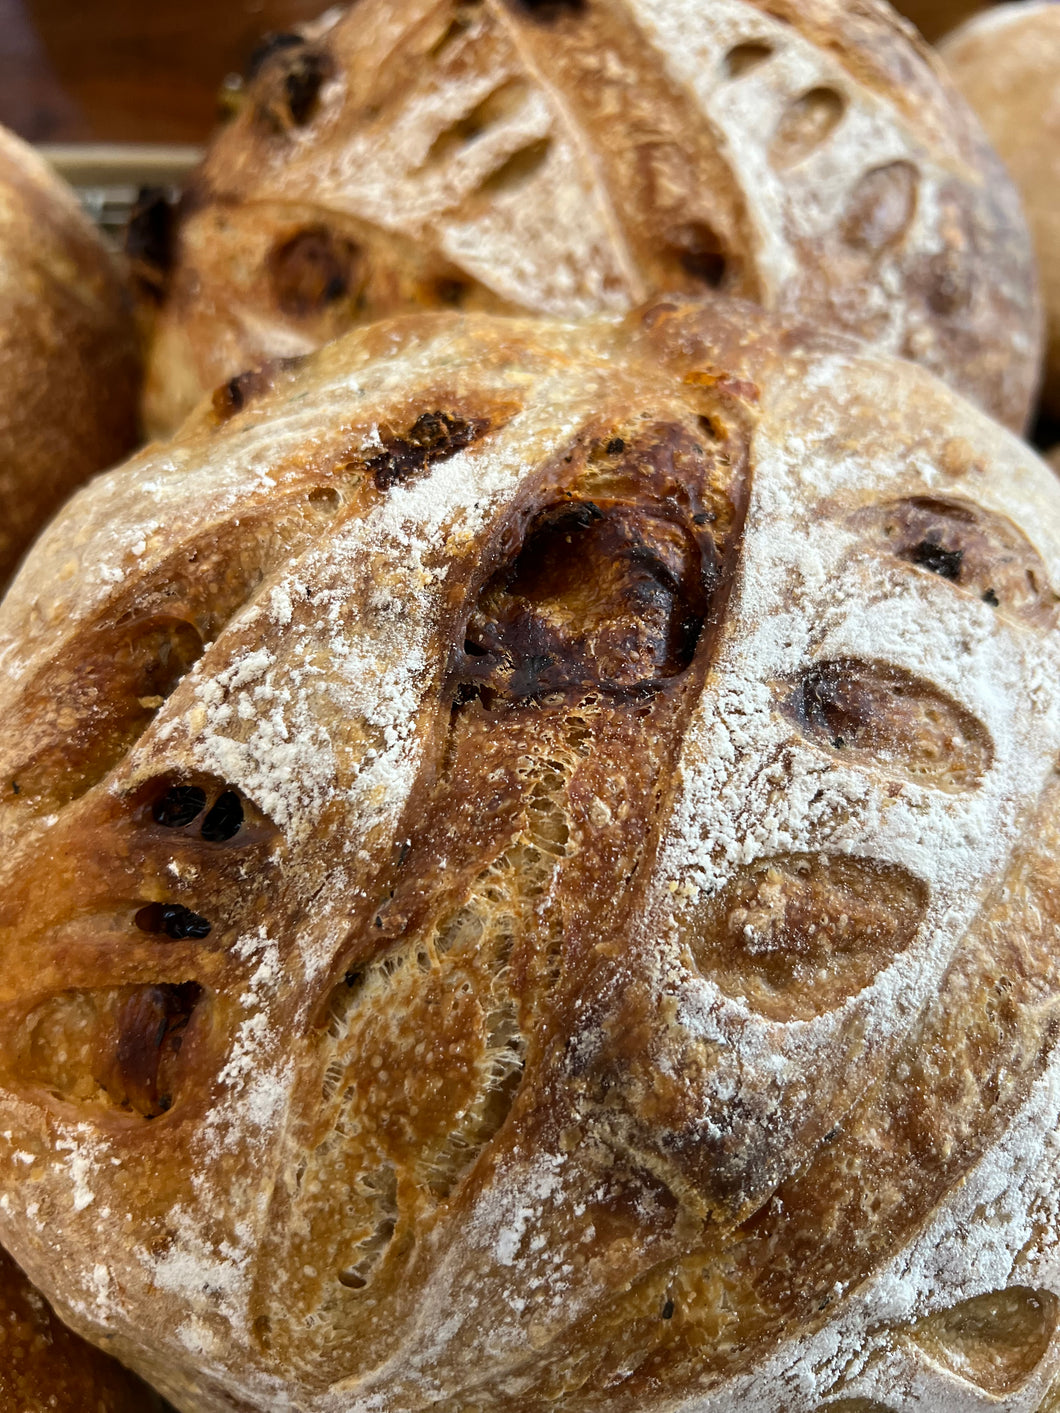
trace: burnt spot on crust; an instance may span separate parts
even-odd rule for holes
[[[143,292],[158,301],[162,298],[174,260],[177,237],[177,218],[175,206],[164,188],[146,187],[140,189],[126,229],[124,248],[133,275]]]
[[[718,985],[722,992],[774,1021],[808,1020],[838,1006],[862,990],[913,941],[929,900],[926,886],[897,864],[851,857],[794,854],[759,861],[739,870],[719,891],[689,913],[681,924],[682,936],[695,969]]]
[[[305,228],[281,242],[270,252],[267,263],[268,277],[273,296],[281,311],[291,319],[302,320],[318,315],[340,301],[358,296],[363,283],[362,252],[353,242],[332,232],[324,224]]]
[[[914,497],[881,505],[856,510],[851,521],[861,534],[872,537],[896,558],[967,591],[989,606],[1040,627],[1057,623],[1060,600],[1050,585],[1047,570],[1041,557],[1013,521],[967,502],[939,497]]]
[[[189,1028],[206,995],[197,981],[179,983],[63,991],[42,1004],[27,1019],[18,1069],[21,1078],[68,1102],[101,1105],[153,1119],[170,1110],[179,1097],[183,1070],[183,1054]]]
[[[683,672],[692,661],[718,570],[712,542],[661,514],[628,505],[565,500],[538,512],[518,556],[488,583],[468,624],[467,637],[472,656],[468,675],[513,698],[526,698],[593,685],[614,691],[642,688]]]
[[[152,809],[152,815],[156,822],[169,829],[183,828],[197,818],[205,810],[207,798],[205,791],[196,786],[175,785],[156,801]]]
[[[833,750],[882,765],[884,769],[931,787],[955,792],[975,788],[992,763],[993,747],[985,727],[964,708],[929,683],[893,666],[849,659],[817,663],[792,688],[784,706],[808,740]]]
[[[379,435],[385,449],[367,462],[367,469],[373,476],[377,489],[384,491],[427,469],[433,463],[447,459],[483,436],[489,430],[490,422],[485,419],[467,419],[442,411],[421,414],[407,430],[399,434],[388,432]]]
[[[201,835],[204,840],[215,843],[228,842],[238,835],[244,823],[244,810],[242,802],[237,792],[229,790],[222,793],[208,813],[202,825]]]
[[[131,799],[133,816],[139,825],[152,823],[161,827],[173,842],[201,840],[208,844],[255,843],[272,833],[272,827],[261,813],[236,790],[206,777],[199,783],[152,781],[140,788]]]
[[[923,539],[910,549],[908,556],[913,563],[954,582],[959,581],[963,556],[963,549],[947,549],[939,543],[930,539]]]

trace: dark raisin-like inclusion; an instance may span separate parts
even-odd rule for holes
[[[483,435],[488,429],[488,421],[477,419],[467,419],[442,411],[422,413],[405,433],[382,436],[384,450],[367,462],[367,469],[372,473],[377,489],[384,491],[463,449]]]
[[[144,932],[163,935],[173,940],[202,939],[209,935],[211,928],[210,921],[180,904],[152,903],[140,909],[135,916],[136,925]]]
[[[232,791],[226,791],[217,800],[207,815],[203,823],[201,833],[203,839],[209,842],[224,842],[235,836],[242,826],[244,817],[243,805],[238,795]]]
[[[964,552],[960,549],[946,549],[935,541],[924,539],[914,546],[910,552],[912,562],[951,581],[959,581]]]
[[[165,827],[177,829],[187,826],[202,812],[206,804],[206,794],[200,787],[183,785],[171,787],[153,806],[153,816],[156,822]]]

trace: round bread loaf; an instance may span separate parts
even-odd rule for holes
[[[969,17],[986,8],[985,0],[896,0],[894,7],[898,12],[912,21],[924,37],[931,43],[935,43]]]
[[[963,27],[942,48],[943,57],[956,82],[977,113],[996,148],[1008,166],[1023,199],[1036,248],[1046,314],[1047,346],[1043,402],[1055,414],[1060,416],[1060,77],[1060,5],[1053,3],[1011,3],[994,8]]]
[[[6,1254],[0,1250],[0,1413],[163,1413],[163,1402],[125,1369],[64,1327]]]
[[[749,305],[718,300],[571,325],[423,314],[356,331],[311,357],[230,383],[182,431],[81,492],[43,536],[0,610],[0,958],[0,1237],[71,1322],[114,1348],[185,1411],[633,1413],[1032,1408],[1057,1369],[1060,911],[1060,486],[1031,450],[910,363],[873,356],[852,340],[787,328]]]
[[[274,35],[256,54],[243,109],[216,138],[187,193],[175,233],[150,208],[132,231],[131,247],[141,263],[176,261],[167,278],[150,266],[162,300],[148,374],[147,421],[156,432],[170,429],[205,390],[265,359],[307,352],[354,324],[406,309],[445,306],[572,316],[627,308],[653,291],[726,291],[790,316],[812,317],[920,362],[1014,428],[1022,428],[1038,381],[1041,335],[1030,243],[1015,191],[972,117],[903,22],[880,0],[760,0],[467,0],[362,1],[296,34]]]
[[[91,474],[125,456],[136,442],[139,392],[139,358],[131,300],[114,263],[73,195],[28,146],[0,127],[0,592],[35,533],[71,492]]]

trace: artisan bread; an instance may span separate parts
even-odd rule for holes
[[[0,128],[0,591],[4,587],[31,538],[67,495],[90,475],[131,451],[137,437],[139,356],[130,294],[118,275],[117,267],[73,195],[27,145]]]
[[[897,0],[894,7],[898,12],[912,21],[929,42],[935,43],[969,17],[987,7],[983,0]]]
[[[571,324],[422,314],[355,331],[310,357],[232,380],[176,435],[84,489],[44,534],[0,610],[0,1237],[69,1321],[114,1349],[185,1411],[731,1413],[1036,1407],[1060,1365],[1057,1000],[1060,904],[1060,486],[1031,450],[913,365],[718,299]]]
[[[163,1402],[130,1373],[100,1351],[88,1345],[58,1321],[39,1293],[35,1291],[6,1253],[0,1250],[0,1413],[162,1413]]]
[[[626,308],[653,290],[740,294],[790,317],[810,316],[922,363],[1014,428],[1023,427],[1037,385],[1041,328],[1029,241],[1015,192],[973,119],[909,29],[882,0],[760,0],[555,0],[361,1],[299,32],[272,36],[255,55],[243,110],[217,135],[186,194],[175,231],[149,207],[131,237],[157,309],[145,411],[154,432],[168,431],[204,391],[266,358],[304,353],[352,325],[408,308],[445,307],[572,316]]]
[[[973,107],[1016,182],[1025,206],[1037,252],[1047,325],[1047,344],[1043,402],[1054,415],[1060,415],[1060,77],[1060,7],[1054,3],[1011,3],[993,8],[949,37],[941,52],[957,85]]]

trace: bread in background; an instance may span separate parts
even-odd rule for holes
[[[976,112],[994,146],[1005,163],[1021,195],[1035,245],[1046,318],[1046,353],[1042,403],[1054,416],[1060,415],[1060,4],[1027,0],[998,6],[972,20],[948,38],[939,51],[956,84]]]
[[[1026,422],[1040,368],[1040,319],[1029,241],[1016,193],[973,118],[887,5],[850,7],[845,0],[704,0],[703,4],[565,0],[445,4],[363,0],[298,31],[270,36],[254,56],[242,109],[217,135],[187,193],[149,289],[160,300],[147,377],[146,418],[153,432],[172,430],[199,395],[262,360],[304,353],[353,325],[405,309],[526,310],[566,317],[627,308],[653,290],[745,296],[794,319],[812,318],[918,361],[1015,429]]]
[[[164,1413],[162,1400],[118,1363],[77,1336],[60,1321],[7,1254],[0,1249],[0,1413]]]
[[[137,439],[140,360],[131,297],[115,262],[74,196],[30,147],[0,128],[0,590],[6,584],[30,540],[66,497],[93,473],[117,461],[131,449]]]

